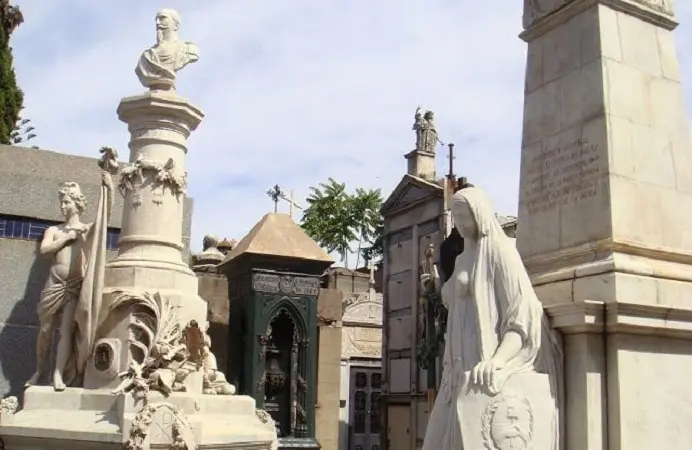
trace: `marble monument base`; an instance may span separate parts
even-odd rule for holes
[[[33,450],[56,449],[83,450],[120,449],[128,441],[135,417],[142,407],[141,403],[128,394],[113,396],[109,390],[89,390],[78,388],[69,388],[63,392],[56,392],[49,386],[34,386],[25,391],[23,409],[14,415],[4,415],[0,421],[0,432],[4,450]],[[254,399],[248,396],[224,396],[175,393],[168,397],[152,391],[149,395],[149,404],[168,403],[178,409],[187,419],[191,425],[198,449],[250,449],[255,450],[270,449],[276,435],[272,425],[261,422],[257,417]],[[173,441],[173,416],[168,409],[158,409],[153,418],[143,448],[169,448]]]
[[[469,384],[470,377],[469,372],[465,372],[463,385],[457,405],[463,425],[462,441],[464,449],[522,449],[549,450],[553,449],[556,423],[552,420],[555,409],[555,402],[552,396],[549,378],[547,374],[531,372],[514,374],[507,381],[500,394],[493,396],[487,394]]]

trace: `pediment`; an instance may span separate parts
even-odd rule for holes
[[[365,292],[358,294],[353,294],[347,298],[344,304],[344,312],[342,319],[342,323],[357,324],[382,325],[382,315],[383,311],[382,302],[382,294],[378,293],[373,293]]]
[[[409,175],[405,175],[397,186],[392,192],[381,208],[381,213],[384,215],[392,211],[397,210],[416,203],[427,198],[437,196],[442,196],[443,192],[443,188],[437,184]]]

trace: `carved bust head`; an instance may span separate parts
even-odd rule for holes
[[[58,192],[60,203],[60,209],[63,216],[67,218],[75,214],[80,214],[86,209],[86,200],[78,183],[74,182],[65,182],[62,187]]]
[[[159,11],[156,15],[155,21],[157,33],[157,42],[176,40],[177,38],[177,33],[180,28],[181,20],[179,13],[175,10],[166,8]]]

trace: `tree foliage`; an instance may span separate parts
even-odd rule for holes
[[[381,248],[382,244],[383,222],[379,210],[382,204],[381,190],[369,190],[358,188],[353,194],[349,194],[344,183],[339,183],[332,177],[326,182],[310,188],[311,192],[306,201],[308,206],[304,211],[302,219],[302,226],[305,231],[328,252],[337,252],[341,255],[343,262],[347,264],[348,254],[354,251],[354,244],[358,263],[361,255],[367,260],[373,259],[382,254]]]
[[[18,88],[13,64],[12,49],[9,44],[11,35],[18,26],[22,24],[24,19],[19,7],[10,4],[8,0],[0,0],[0,125],[0,143],[7,144],[12,143],[12,133],[18,128],[19,116],[23,103],[23,92]]]

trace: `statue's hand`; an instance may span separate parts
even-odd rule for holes
[[[71,229],[67,232],[66,237],[69,242],[72,242],[76,240],[78,236],[78,231],[74,229]]]
[[[491,359],[478,363],[473,369],[471,373],[471,383],[483,386],[491,390],[497,380],[497,372],[503,369],[505,365],[502,361],[492,358]]]
[[[428,283],[432,280],[432,278],[431,274],[427,273],[422,273],[420,277],[421,283],[424,287],[426,287]]]

